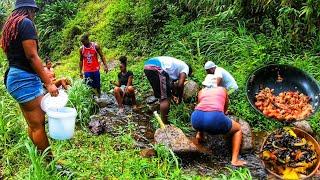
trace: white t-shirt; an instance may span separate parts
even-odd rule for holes
[[[187,64],[184,62],[178,59],[172,57],[166,56],[161,56],[160,57],[156,57],[160,62],[161,64],[161,68],[167,73],[168,73],[169,77],[173,80],[178,80],[179,78],[180,73],[185,73],[188,77],[189,72],[189,68]]]
[[[215,76],[218,78],[222,78],[221,81],[221,86],[225,87],[228,90],[232,89],[237,90],[238,88],[238,86],[235,80],[231,74],[227,71],[224,69],[220,67],[216,67],[216,69],[214,75]]]

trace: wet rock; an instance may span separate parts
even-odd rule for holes
[[[147,114],[142,114],[133,112],[131,107],[125,105],[123,114],[117,113],[119,109],[116,103],[100,109],[98,114],[90,117],[91,121],[89,124],[89,129],[94,135],[98,135],[102,134],[107,133],[113,136],[120,136],[124,134],[124,133],[131,134],[135,141],[135,146],[141,148],[149,148],[152,146],[151,143],[153,140],[153,130],[149,120],[150,120],[150,116]]]
[[[153,96],[150,96],[146,98],[145,102],[148,104],[152,104],[156,102],[157,101],[159,100]]]
[[[188,80],[185,85],[184,88],[184,92],[183,96],[184,100],[187,100],[193,97],[196,97],[197,93],[199,89],[199,85],[194,81],[190,80]]]
[[[152,113],[154,111],[158,110],[160,105],[160,104],[157,98],[156,98],[152,95],[148,95],[150,96],[147,96],[144,102],[145,102],[144,105],[145,105],[143,109],[144,112],[148,113]]]
[[[294,126],[303,130],[307,132],[312,134],[313,132],[313,131],[308,121],[304,120],[305,121],[297,121],[293,123]]]
[[[144,149],[140,152],[140,156],[145,157],[152,157],[156,155],[156,154],[155,150],[150,148],[151,149]]]
[[[96,97],[94,99],[96,103],[97,103],[100,108],[103,108],[113,104],[115,104],[115,100],[113,96],[114,95],[102,94],[100,98]]]
[[[254,146],[253,139],[253,135],[249,123],[241,119],[236,117],[237,116],[229,116],[229,118],[236,121],[240,124],[243,136],[242,135],[242,139],[241,152],[249,150],[253,148]]]
[[[268,174],[263,165],[262,162],[258,156],[258,155],[253,154],[249,153],[251,154],[247,153],[249,154],[244,154],[239,157],[247,162],[246,168],[247,167],[249,169],[254,180],[255,179],[263,180],[267,179]]]
[[[145,133],[147,128],[144,126],[139,126],[139,130],[141,133]]]
[[[157,129],[154,135],[155,143],[158,144],[163,144],[172,149],[172,151],[177,152],[192,152],[197,151],[197,147],[188,139],[182,131],[181,129],[177,128],[172,125],[165,125],[167,126],[163,129]]]
[[[105,131],[105,121],[101,120],[97,119],[99,120],[93,119],[89,124],[89,126],[88,126],[91,132],[95,135],[99,135],[104,133]]]

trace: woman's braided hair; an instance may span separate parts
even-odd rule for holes
[[[19,25],[22,21],[24,18],[28,17],[31,12],[35,10],[32,8],[27,7],[23,7],[15,10],[13,12],[8,18],[3,27],[1,39],[1,47],[4,51],[6,54],[8,51],[8,47],[9,49],[10,42],[16,40],[18,35]]]

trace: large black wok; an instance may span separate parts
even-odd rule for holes
[[[261,114],[264,115],[255,105],[255,100],[256,102],[255,96],[260,90],[268,86],[270,89],[274,89],[274,92],[277,96],[280,92],[287,91],[298,91],[303,93],[311,98],[311,104],[313,107],[315,113],[319,106],[320,88],[316,80],[303,71],[295,67],[287,65],[282,65],[272,64],[260,68],[254,71],[249,77],[247,81],[247,97],[252,107]],[[282,82],[277,82],[278,74],[283,78]]]

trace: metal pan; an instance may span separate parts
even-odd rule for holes
[[[318,142],[309,134],[301,129],[292,127],[291,129],[292,129],[297,136],[301,138],[305,138],[307,141],[311,141],[315,146],[315,148],[317,155],[317,162],[312,172],[306,176],[304,177],[299,178],[302,179],[311,179],[312,176],[317,172],[320,167],[320,147]],[[264,166],[267,170],[267,171],[278,179],[283,179],[281,176],[272,171],[270,167],[269,168],[263,160],[262,161],[262,162]],[[263,152],[263,148],[266,143],[267,140],[271,133],[264,139],[264,140],[262,145],[260,149],[260,152]]]
[[[256,102],[255,96],[260,90],[266,87],[272,88],[277,96],[280,92],[287,91],[298,91],[303,93],[311,98],[311,104],[313,108],[315,113],[319,108],[320,88],[316,80],[305,72],[295,67],[288,65],[284,65],[272,64],[260,68],[254,71],[249,77],[247,81],[247,98],[254,109],[261,114],[268,118],[269,118],[262,113],[255,105],[255,100]],[[281,82],[276,82],[279,74],[283,79]]]

